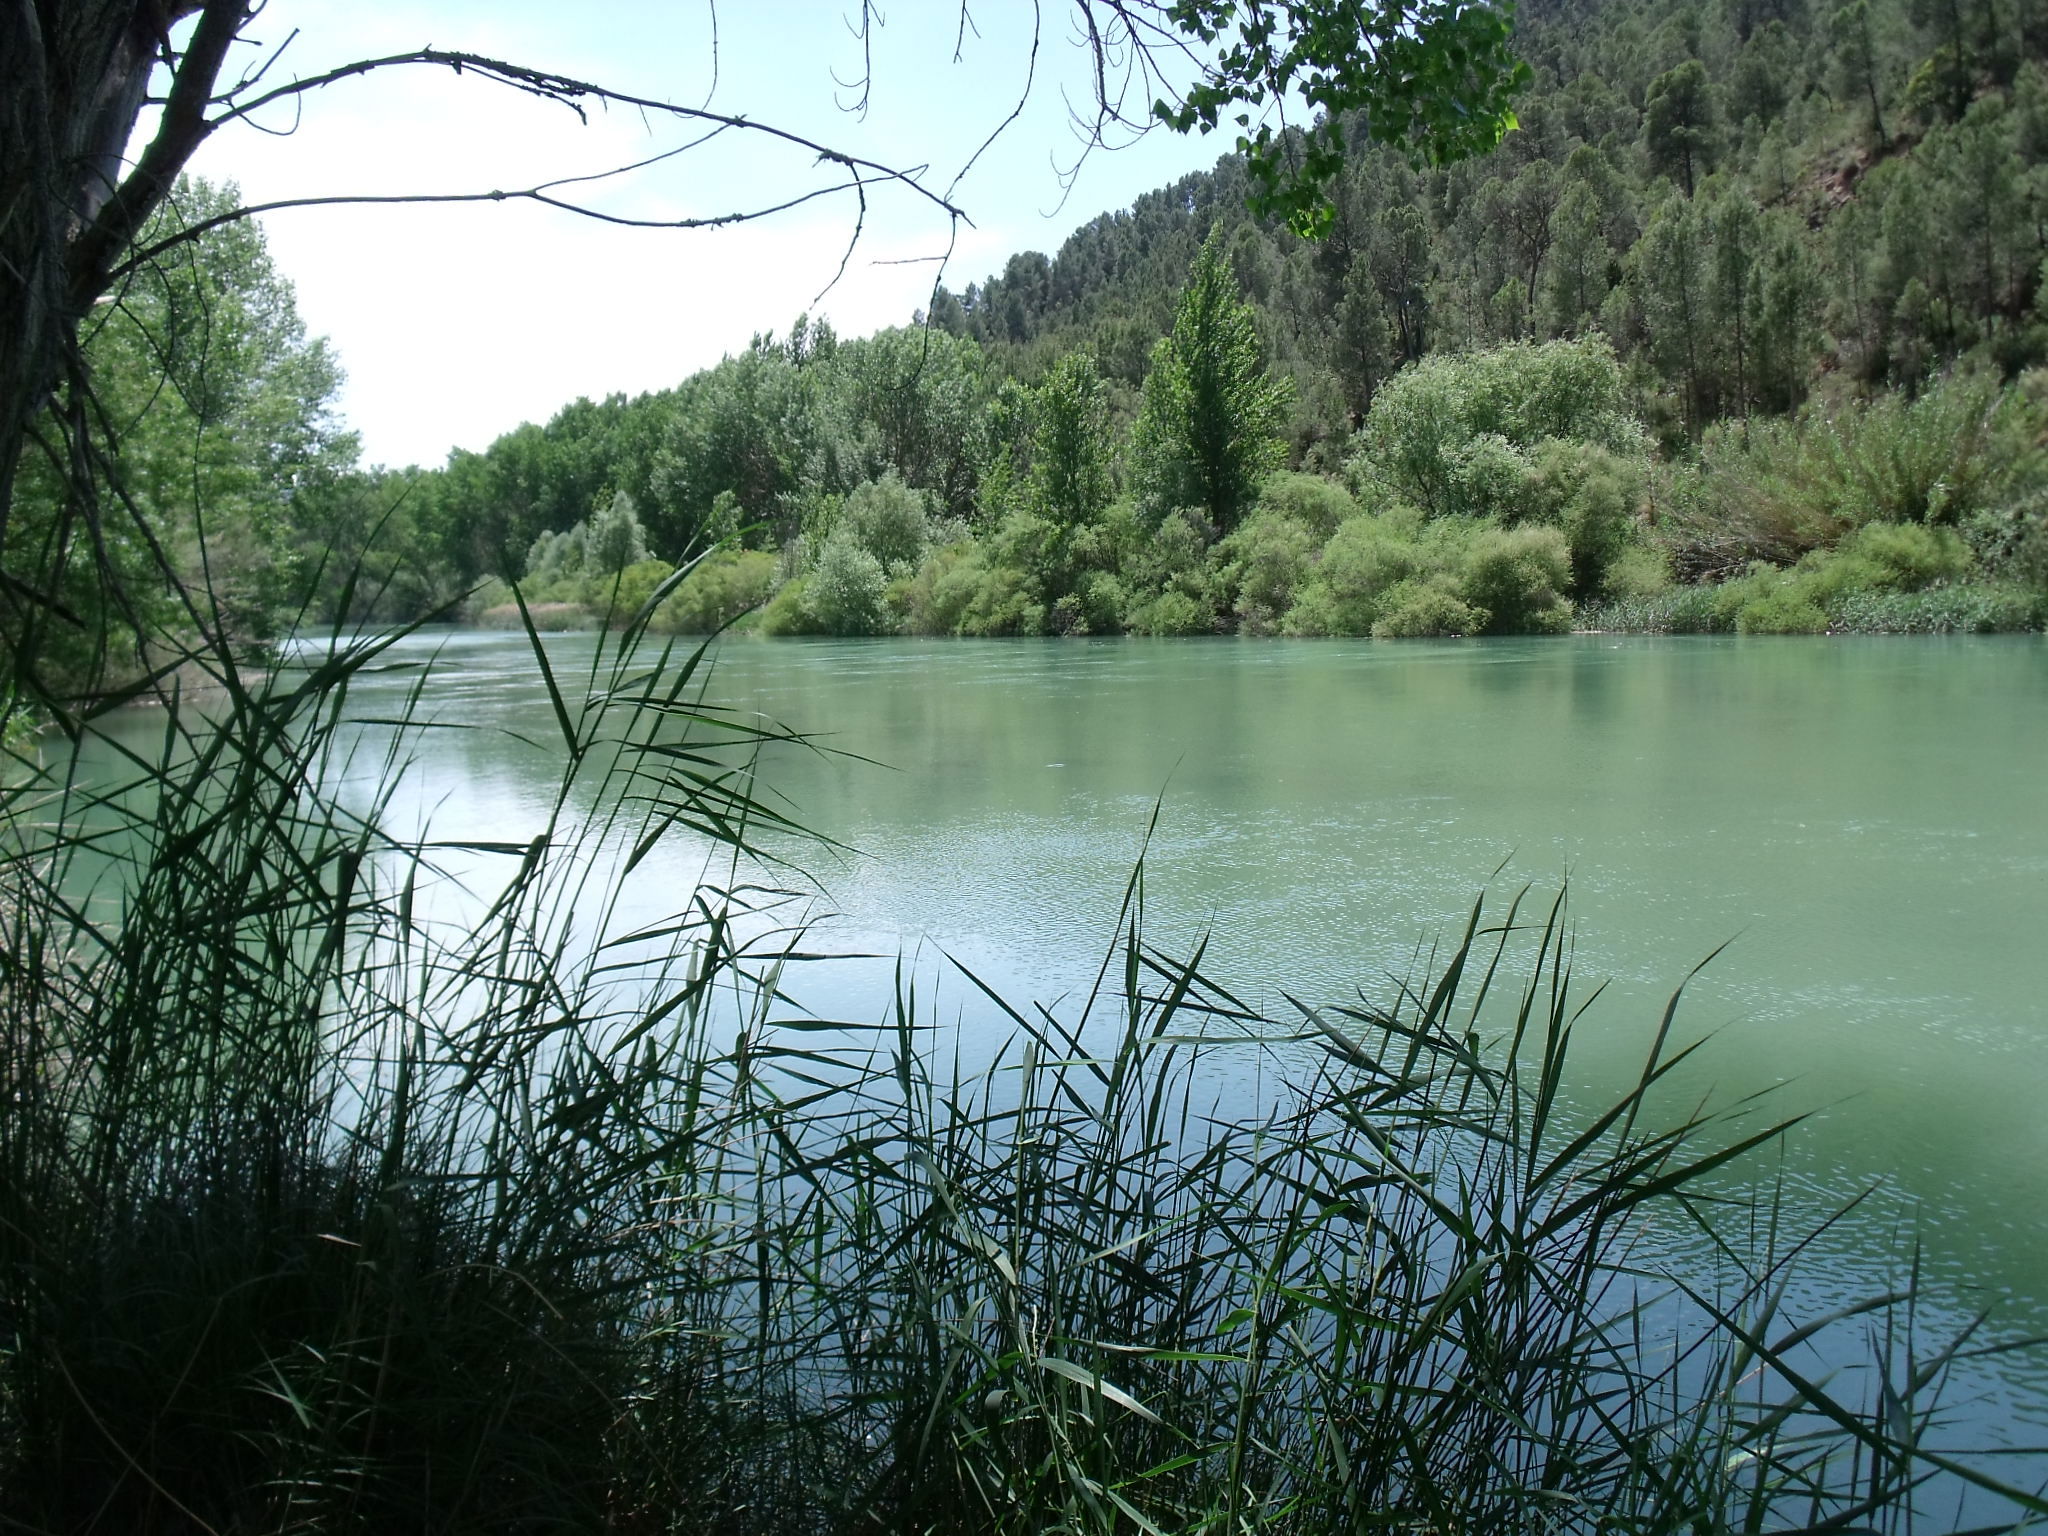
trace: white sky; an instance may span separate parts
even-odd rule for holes
[[[349,375],[341,409],[363,438],[365,463],[439,463],[451,447],[481,448],[523,420],[541,421],[574,397],[665,388],[808,309],[850,336],[905,322],[926,300],[949,233],[945,217],[900,188],[872,192],[866,230],[843,279],[823,298],[854,225],[850,195],[721,231],[629,230],[529,204],[286,209],[265,218],[269,245],[312,333],[330,336]],[[847,111],[862,61],[846,0],[725,0],[718,8],[718,84],[710,104],[892,166],[931,165],[927,181],[941,192],[1025,89],[1031,0],[976,0],[961,62],[953,63],[958,0],[893,0],[873,43],[874,83],[865,119]],[[680,144],[691,132],[614,109],[581,126],[567,110],[449,70],[410,67],[346,81],[305,97],[296,126],[288,108],[264,119],[274,134],[235,124],[202,146],[190,169],[213,180],[237,180],[248,202],[329,194],[491,190],[604,170]],[[272,48],[299,29],[270,80],[310,75],[348,60],[436,46],[542,67],[662,101],[701,105],[711,84],[710,8],[701,0],[417,0],[273,0],[249,34]],[[1043,40],[1030,105],[956,191],[975,227],[962,229],[944,279],[957,293],[1025,248],[1052,252],[1079,223],[1213,161],[1229,144],[1154,132],[1135,147],[1092,156],[1062,210],[1057,165],[1071,165],[1078,148],[1061,93],[1087,100],[1086,53],[1074,45],[1064,0],[1044,0]],[[729,133],[689,154],[591,191],[607,211],[637,217],[705,216],[763,204],[819,183],[813,159],[754,134]]]

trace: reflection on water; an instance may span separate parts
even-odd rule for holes
[[[1611,1090],[1638,1068],[1648,1027],[1672,986],[1719,944],[1731,945],[1690,987],[1680,1029],[1718,1034],[1703,1075],[1726,1098],[1782,1083],[1783,1108],[1819,1110],[1786,1157],[1795,1185],[1842,1196],[1881,1176],[1898,1192],[1815,1262],[1820,1284],[1916,1231],[1953,1308],[2000,1301],[2010,1327],[2048,1324],[2048,775],[2048,646],[2039,639],[1580,639],[1441,643],[1031,642],[733,642],[720,655],[715,694],[819,735],[848,757],[781,749],[765,769],[807,823],[855,851],[806,857],[836,916],[823,930],[840,949],[953,954],[1012,996],[1052,998],[1092,978],[1155,801],[1163,807],[1146,862],[1153,934],[1177,944],[1213,929],[1210,969],[1277,1008],[1279,990],[1325,1000],[1409,969],[1417,944],[1461,921],[1476,891],[1571,880],[1579,976],[1612,982],[1579,1044],[1583,1092]],[[426,713],[451,728],[422,735],[405,816],[431,816],[438,836],[509,838],[537,828],[554,787],[553,715],[522,637],[463,633],[416,637],[396,655],[440,658]],[[881,961],[810,978],[804,1001],[828,1016],[880,1017],[891,965]],[[645,909],[673,908],[701,866],[684,849],[643,869]],[[412,679],[403,672],[356,690],[361,715],[388,714]],[[551,642],[565,684],[593,650],[589,636]],[[2004,1387],[2022,1418],[2043,1395],[2024,1381]],[[980,1017],[953,987],[968,1029]]]

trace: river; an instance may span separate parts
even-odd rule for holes
[[[806,823],[849,849],[801,855],[820,887],[818,940],[840,949],[913,954],[929,979],[952,954],[1014,998],[1056,998],[1092,977],[1156,802],[1146,879],[1152,935],[1173,947],[1212,933],[1209,969],[1276,1010],[1282,990],[1317,1000],[1383,992],[1423,943],[1457,926],[1482,887],[1500,904],[1526,883],[1547,895],[1568,875],[1580,978],[1610,984],[1581,1029],[1576,1087],[1593,1096],[1635,1073],[1665,996],[1711,951],[1727,946],[1688,988],[1679,1033],[1714,1036],[1691,1083],[1723,1101],[1771,1087],[1783,1112],[1814,1111],[1769,1168],[1816,1210],[1880,1180],[1884,1190],[1815,1252],[1808,1271],[1818,1292],[1874,1289],[1917,1237],[1942,1319],[1993,1306],[1994,1332],[2048,1331],[2048,643],[2041,638],[1577,638],[1457,642],[1023,641],[731,641],[718,654],[713,694],[819,735],[837,753],[777,752],[765,773]],[[416,743],[411,807],[430,807],[441,836],[511,837],[537,826],[554,781],[553,713],[523,637],[453,630],[406,640],[399,659],[435,659],[426,717],[484,729],[427,733]],[[1987,1365],[1976,1414],[2048,1439],[2043,1364]],[[821,972],[803,1000],[840,1018],[882,1018],[892,961]],[[359,685],[360,714],[389,714],[412,675]],[[596,642],[572,635],[549,642],[559,673],[571,678]],[[655,886],[691,877],[681,857],[639,875]],[[984,1027],[955,982],[963,1029]]]

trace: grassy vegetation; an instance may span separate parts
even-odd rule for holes
[[[401,836],[391,814],[413,726],[352,717],[352,682],[388,659],[385,640],[336,645],[250,691],[218,656],[210,711],[173,710],[126,785],[79,782],[60,743],[18,760],[6,791],[0,1061],[0,1524],[31,1531],[1145,1531],[1905,1529],[1980,1471],[1939,1453],[1940,1392],[1961,1348],[1916,1338],[1909,1294],[1847,1298],[1832,1319],[1788,1317],[1778,1212],[1729,1199],[1728,1166],[1782,1132],[1767,1116],[1673,1113],[1687,1058],[1657,1026],[1636,1088],[1606,1108],[1570,1107],[1569,1038],[1582,1008],[1562,901],[1472,922],[1387,994],[1268,1020],[1145,935],[1141,868],[1087,998],[1054,1013],[981,997],[1004,1026],[985,1060],[967,1059],[908,983],[883,1021],[816,1021],[778,1000],[802,935],[779,930],[777,896],[749,877],[790,832],[754,785],[757,752],[789,737],[709,704],[704,659],[646,638],[661,589],[579,680],[539,667],[557,704],[561,784],[543,824],[482,845]],[[708,838],[727,877],[680,894],[668,921],[629,917],[620,897],[661,838]],[[1659,1276],[1644,1243],[1656,1212],[1696,1227],[1725,1260],[1709,1287]],[[1822,1384],[1810,1343],[1861,1327],[1874,1342],[1864,1369]],[[1257,1082],[1243,1113],[1217,1114],[1227,1084]]]

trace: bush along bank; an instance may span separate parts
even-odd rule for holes
[[[1163,343],[1128,444],[1114,441],[1104,383],[1087,356],[1072,354],[1016,401],[1016,445],[983,480],[974,512],[957,516],[889,470],[842,496],[809,497],[791,536],[773,551],[734,541],[692,568],[650,620],[657,632],[704,633],[729,624],[760,634],[1461,636],[1602,630],[1659,633],[1942,633],[2041,629],[2048,612],[2048,377],[1943,379],[1909,402],[1897,397],[1709,431],[1692,457],[1666,461],[1653,451],[1613,351],[1598,338],[1429,356],[1378,390],[1339,473],[1279,469],[1277,439],[1256,452],[1258,422],[1282,408],[1244,337],[1233,351],[1207,333],[1219,322],[1184,297],[1184,324]],[[538,539],[526,557],[522,594],[543,625],[624,622],[675,569],[652,557],[632,499],[620,492],[592,519]],[[484,623],[518,623],[510,588],[489,582],[469,603]]]

